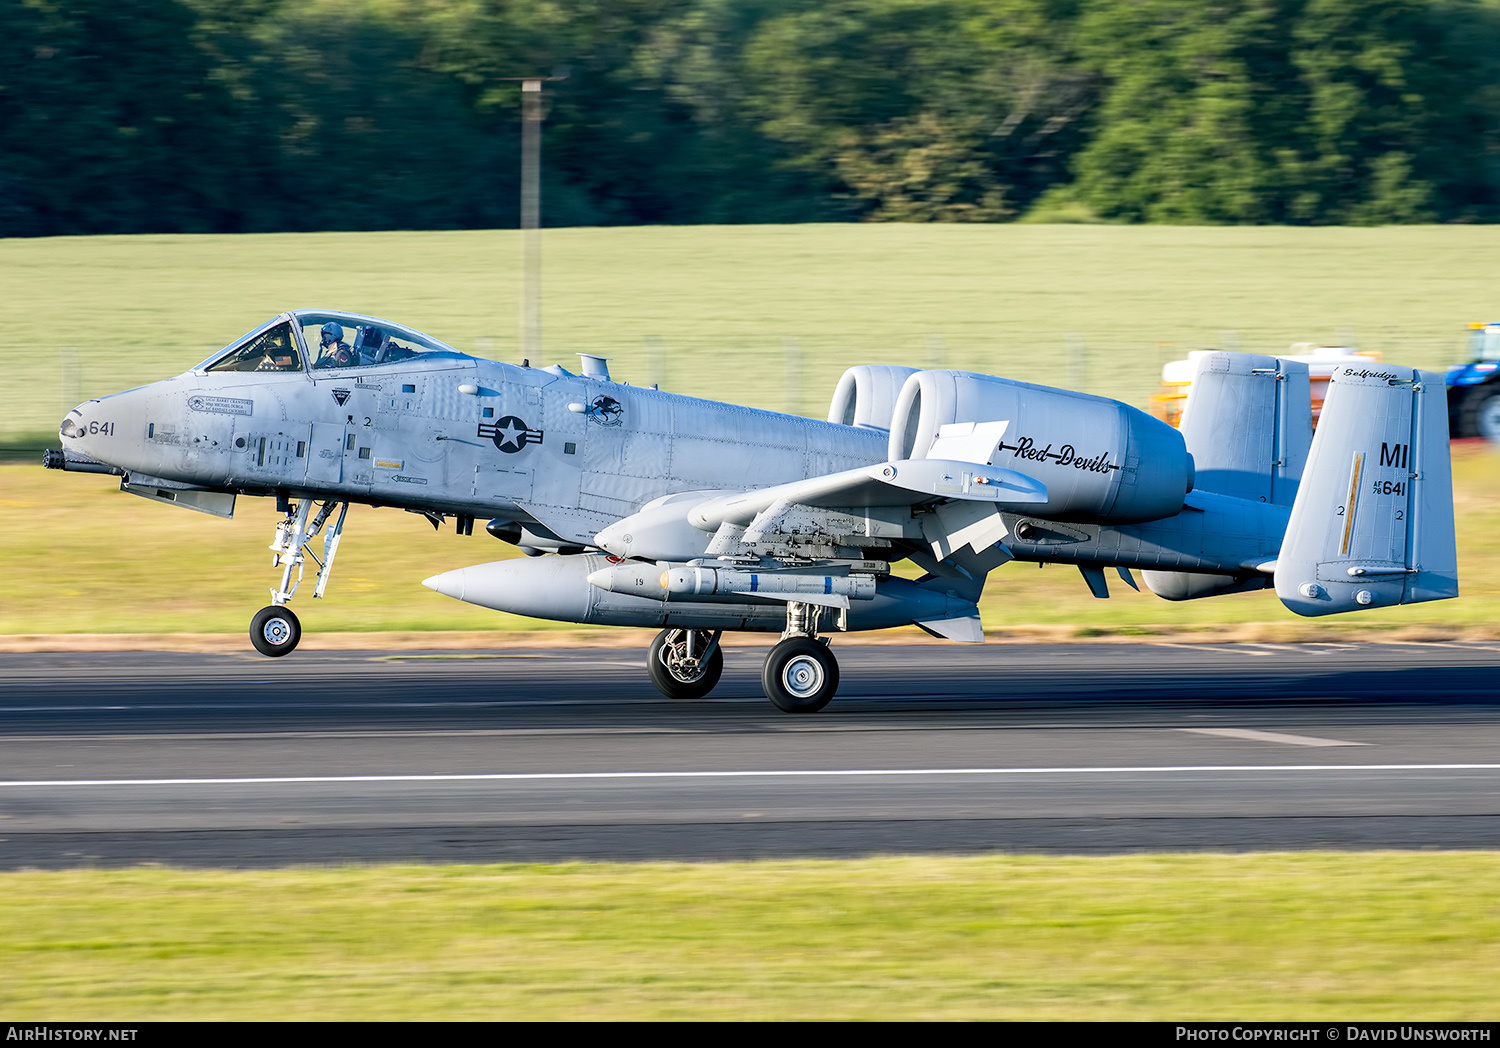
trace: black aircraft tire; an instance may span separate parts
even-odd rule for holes
[[[1483,437],[1495,442],[1500,442],[1500,381],[1475,387],[1467,392],[1459,408],[1457,431],[1452,435],[1456,437]]]
[[[649,651],[647,666],[651,681],[664,696],[676,700],[698,700],[709,694],[721,679],[724,666],[722,647],[716,646],[701,674],[697,679],[690,681],[682,680],[668,669],[662,657],[662,650],[669,635],[679,631],[673,630],[663,630],[654,639]]]
[[[807,637],[794,637],[782,641],[773,647],[763,664],[762,683],[765,694],[776,707],[786,713],[815,713],[826,707],[833,697],[839,685],[839,667],[834,655],[825,644]]]
[[[256,650],[269,657],[280,657],[291,653],[300,642],[301,628],[299,619],[290,609],[283,606],[269,606],[260,610],[252,619],[250,630],[250,638]]]

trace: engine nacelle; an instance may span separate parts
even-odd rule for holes
[[[827,421],[844,425],[889,430],[896,403],[906,381],[918,369],[892,365],[862,365],[846,369],[838,384],[831,403]]]
[[[1046,507],[1027,511],[1038,516],[1097,522],[1127,523],[1159,519],[1177,514],[1193,485],[1194,467],[1179,431],[1133,407],[1111,399],[990,376],[956,371],[922,371],[908,377],[897,401],[890,430],[889,456],[893,461],[926,457],[942,426],[956,423],[1009,422],[990,463],[1024,473],[1045,484],[1049,495]]]

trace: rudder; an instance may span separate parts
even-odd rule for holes
[[[1457,597],[1458,590],[1445,384],[1440,374],[1397,366],[1357,365],[1335,370],[1275,570],[1276,593],[1285,605],[1299,615],[1314,616]]]

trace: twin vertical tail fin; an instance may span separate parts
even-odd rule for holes
[[[1312,436],[1309,369],[1305,363],[1246,353],[1215,352],[1199,355],[1180,428],[1195,465],[1195,488],[1259,502],[1291,506],[1301,480]]]
[[[1194,489],[1261,503],[1290,507],[1297,494],[1313,439],[1308,365],[1263,355],[1227,352],[1194,353],[1196,365],[1180,427],[1194,466]],[[1265,588],[1268,578],[1257,571],[1248,569],[1242,573],[1219,575],[1149,570],[1142,573],[1149,590],[1166,600],[1184,600]]]
[[[1299,615],[1314,616],[1456,597],[1458,590],[1446,393],[1442,375],[1403,367],[1371,364],[1343,367],[1334,373],[1275,569],[1275,588],[1282,603]]]

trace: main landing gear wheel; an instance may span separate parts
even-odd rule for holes
[[[704,698],[717,684],[722,674],[724,661],[718,633],[704,630],[667,629],[658,634],[651,645],[648,657],[648,670],[653,683],[667,698],[689,700]]]
[[[772,648],[763,665],[762,684],[766,695],[777,708],[788,713],[812,713],[822,710],[834,696],[839,683],[839,669],[835,657],[826,645],[808,637],[793,637],[781,641]]]
[[[301,628],[299,618],[287,607],[273,605],[262,609],[251,619],[250,638],[256,650],[269,657],[280,657],[288,654],[296,648],[300,640]]]

